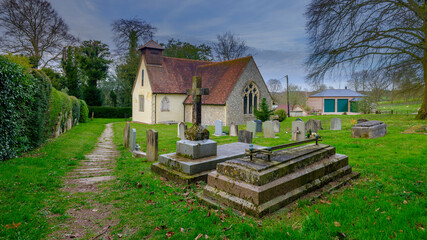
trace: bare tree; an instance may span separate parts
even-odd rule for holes
[[[218,42],[212,44],[212,48],[214,51],[218,60],[223,61],[235,59],[244,56],[248,50],[248,48],[244,40],[242,40],[234,34],[230,32],[226,32],[221,35],[217,35],[217,38]]]
[[[62,48],[70,44],[76,40],[73,36],[68,33],[69,29],[68,26],[52,7],[48,1],[42,0],[2,0],[0,3],[0,25],[3,35],[0,41],[0,47],[2,51],[17,54],[22,54],[29,57],[33,67],[37,68],[40,66],[44,67],[53,60],[58,60],[62,52]]]
[[[157,30],[155,27],[143,20],[138,18],[134,18],[130,19],[120,19],[116,20],[111,24],[114,37],[114,41],[119,52],[122,53],[126,53],[130,50],[128,49],[133,47],[136,52],[137,44],[143,43],[140,41],[147,41],[152,39],[154,34]]]
[[[427,31],[427,5],[425,1],[417,0],[342,0],[338,1],[330,0],[312,0],[306,12],[308,19],[307,28],[310,38],[311,53],[307,63],[309,67],[308,83],[319,83],[323,78],[326,72],[342,68],[347,69],[369,69],[373,70],[384,69],[390,72],[395,71],[400,68],[413,67],[420,70],[424,80],[424,92],[423,103],[416,118],[427,119],[427,46],[425,38]]]
[[[267,85],[270,91],[271,92],[272,92],[276,93],[281,92],[283,91],[283,87],[281,82],[277,79],[270,79],[267,81]]]

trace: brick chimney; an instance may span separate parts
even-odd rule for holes
[[[162,65],[162,53],[165,48],[164,48],[156,42],[152,40],[150,40],[143,46],[138,49],[140,51],[144,58],[146,62],[146,64],[155,65]]]

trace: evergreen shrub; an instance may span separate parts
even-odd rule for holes
[[[87,105],[85,101],[80,99],[79,98],[80,108],[80,115],[79,122],[84,123],[88,122],[89,119],[88,114],[89,116],[89,110]]]
[[[261,103],[260,106],[260,110],[254,109],[254,113],[255,117],[263,122],[267,121],[269,120],[271,115],[273,115],[273,110],[270,110],[268,105],[266,101],[266,98],[263,98]]]
[[[92,112],[94,112],[94,117],[97,118],[125,118],[131,117],[132,113],[132,108],[130,107],[107,107],[93,106],[89,106],[89,116],[92,116]]]

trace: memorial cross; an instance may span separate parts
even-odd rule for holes
[[[202,88],[201,79],[201,77],[195,76],[194,76],[192,80],[192,89],[187,89],[187,95],[192,95],[193,101],[192,122],[193,125],[200,125],[201,123],[201,107],[202,103],[201,98],[202,95],[209,95],[209,89],[207,88]]]

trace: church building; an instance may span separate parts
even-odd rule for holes
[[[214,125],[216,120],[222,120],[225,125],[236,124],[246,124],[246,121],[254,120],[254,108],[258,108],[262,99],[266,98],[268,105],[272,107],[272,98],[252,56],[245,57],[228,61],[218,62],[203,61],[162,56],[164,48],[157,43],[151,40],[139,49],[141,53],[141,58],[138,72],[132,90],[132,121],[151,124],[173,121],[178,121],[192,122],[192,97],[186,94],[186,90],[192,88],[192,76],[201,76],[202,88],[209,88],[209,95],[202,95],[202,124]]]

